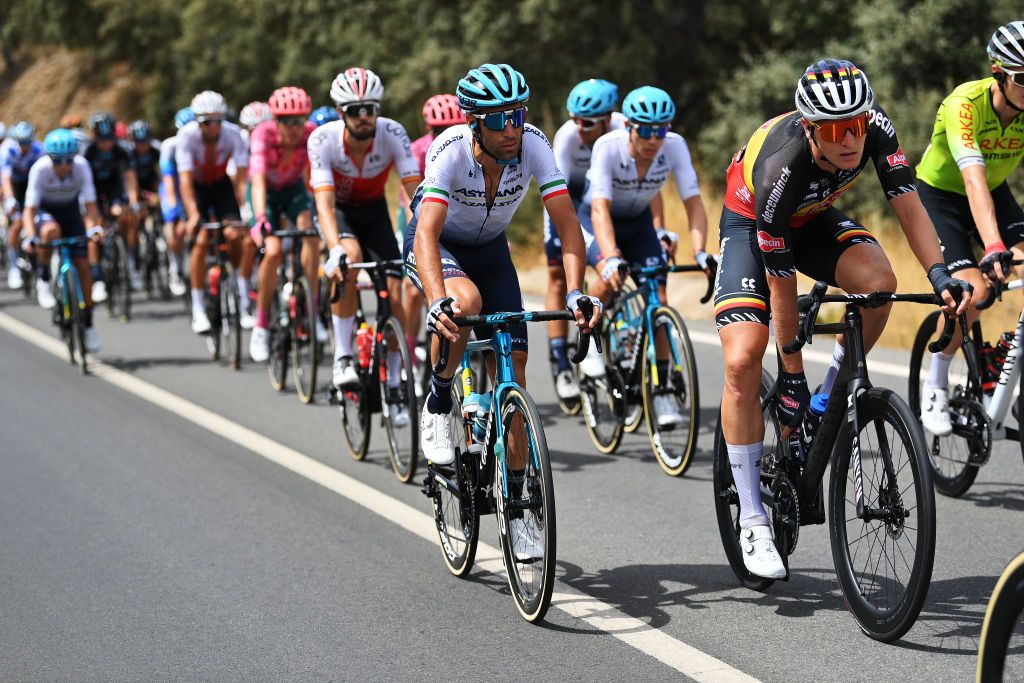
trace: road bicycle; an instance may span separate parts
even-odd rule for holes
[[[239,369],[241,361],[241,341],[242,331],[240,319],[241,305],[235,270],[229,259],[229,244],[224,238],[224,230],[244,227],[244,223],[215,221],[200,224],[200,229],[208,231],[206,266],[207,274],[204,284],[204,305],[211,327],[206,336],[207,346],[212,360],[217,361],[225,350],[230,368]]]
[[[418,409],[412,364],[403,328],[397,318],[392,315],[387,279],[387,271],[403,267],[403,262],[399,259],[357,263],[342,263],[342,272],[351,269],[367,271],[376,296],[376,318],[372,325],[367,325],[358,286],[354,294],[359,302],[354,323],[355,348],[358,352],[357,373],[360,381],[355,386],[339,388],[332,385],[328,391],[328,403],[338,406],[347,448],[352,458],[361,462],[368,452],[372,414],[380,412],[390,461],[396,477],[403,483],[409,482],[416,473],[419,447]],[[338,286],[333,301],[344,289]]]
[[[494,326],[491,339],[469,342],[452,386],[453,406],[449,420],[456,453],[454,464],[445,466],[429,463],[422,491],[430,498],[443,558],[450,572],[459,578],[468,576],[476,557],[481,515],[493,512],[497,517],[500,542],[512,597],[521,616],[530,623],[542,619],[550,605],[556,565],[556,533],[555,500],[549,454],[541,418],[532,397],[516,382],[512,359],[510,324],[564,320],[575,321],[572,313],[564,311],[508,312],[451,318],[458,327]],[[470,352],[485,350],[495,353],[495,377],[492,388],[485,394],[475,393]],[[448,364],[450,344],[441,337],[435,372],[441,372]],[[591,335],[583,334],[573,362],[578,363],[586,354]],[[581,307],[588,319],[592,313]]]
[[[680,476],[688,469],[696,448],[699,423],[699,385],[693,349],[683,317],[672,307],[661,302],[658,292],[658,277],[668,273],[704,271],[699,265],[663,265],[621,268],[640,282],[637,289],[621,290],[614,295],[606,309],[602,335],[605,373],[599,377],[589,377],[580,366],[577,373],[581,392],[582,413],[588,433],[599,452],[612,454],[620,444],[624,433],[644,416],[652,449],[663,471],[672,476]],[[669,399],[681,418],[676,421],[664,420],[655,403],[658,398]],[[707,275],[708,287],[700,303],[709,302],[714,290],[714,268]]]
[[[760,495],[770,518],[776,545],[789,577],[789,558],[798,544],[800,526],[825,523],[827,506],[833,560],[845,601],[866,636],[888,643],[899,638],[913,626],[924,603],[930,583],[935,551],[935,504],[923,433],[914,413],[894,391],[872,385],[868,376],[861,310],[898,302],[940,305],[935,294],[895,294],[883,291],[865,295],[826,295],[827,285],[818,281],[810,294],[799,297],[800,327],[796,340],[784,346],[784,353],[795,353],[817,333],[842,334],[846,351],[844,363],[812,439],[794,448],[793,437],[785,439],[775,413],[779,395],[776,379],[763,369],[760,392],[765,428]],[[713,472],[716,512],[721,538],[731,568],[745,587],[763,591],[775,581],[753,575],[745,569],[740,539],[739,502],[721,424],[721,416],[716,430]],[[844,321],[832,324],[815,324],[822,302],[845,303]],[[942,349],[952,337],[956,321],[949,318],[936,345]],[[822,492],[825,467],[831,463],[828,497]]]
[[[1021,451],[1024,456],[1024,442],[1019,425],[1016,429],[1006,425],[1010,412],[1019,423],[1023,391],[1015,397],[1015,389],[1024,389],[1020,363],[1024,325],[1024,310],[1015,329],[1001,334],[995,345],[984,341],[980,319],[968,330],[965,317],[961,322],[962,345],[949,369],[949,409],[953,430],[951,434],[941,437],[925,432],[928,449],[928,461],[935,487],[942,494],[953,497],[960,497],[971,487],[981,467],[988,462],[994,441],[1007,439],[1020,442]],[[908,401],[915,414],[920,418],[922,382],[928,370],[924,365],[927,342],[936,329],[939,312],[934,312],[923,321],[917,333],[910,360]],[[1024,289],[1024,280],[1015,280],[1004,285],[999,283],[986,299],[978,303],[977,310],[987,310],[1004,292]],[[992,364],[997,358],[1003,359],[997,371]],[[1024,263],[1020,260],[1007,262],[1012,266]]]
[[[82,374],[88,374],[87,354],[85,344],[85,324],[83,317],[86,306],[86,302],[78,272],[73,262],[72,249],[77,246],[89,244],[90,240],[86,235],[56,239],[40,245],[45,248],[54,248],[58,251],[59,267],[57,272],[55,298],[57,303],[53,310],[53,322],[58,328],[60,336],[68,348],[69,362],[73,365],[77,363]]]
[[[108,315],[120,318],[124,323],[131,319],[132,292],[126,243],[119,230],[116,218],[105,217],[103,224],[104,235],[101,246],[101,269],[107,291],[106,307]]]
[[[157,196],[152,193],[146,193],[147,216],[140,222],[138,230],[138,266],[143,284],[143,291],[148,299],[158,298],[165,301],[171,299],[169,267],[169,249],[163,233],[162,215],[158,203],[153,203]]]
[[[268,370],[271,386],[281,392],[285,387],[285,378],[290,356],[297,394],[302,402],[308,404],[314,400],[318,367],[322,357],[322,345],[317,341],[316,328],[319,312],[317,299],[318,293],[306,275],[301,262],[303,243],[306,238],[319,238],[317,230],[284,229],[271,232],[270,236],[281,239],[284,257],[278,271],[276,290],[271,300],[269,335],[270,356]]]
[[[980,636],[975,680],[979,683],[1000,683],[1005,680],[1014,680],[1014,676],[1007,677],[1005,667],[1011,639],[1016,633],[1019,646],[1020,623],[1021,615],[1024,610],[1024,552],[1020,552],[1007,566],[1000,575],[987,607]]]

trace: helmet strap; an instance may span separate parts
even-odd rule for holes
[[[483,141],[478,121],[474,121],[470,125],[474,135],[474,139],[480,148],[486,155],[491,157],[500,166],[511,166],[519,164],[520,161],[522,146],[519,150],[514,158],[506,160],[500,159],[488,150]]]
[[[1009,107],[1017,112],[1024,112],[1024,108],[1019,107],[1012,102],[1007,95],[1005,90],[1006,72],[996,72],[994,75],[996,82],[997,82],[1004,101]]]
[[[835,168],[837,173],[841,169],[825,155],[822,149],[818,143],[815,136],[814,127],[810,127],[810,134],[811,140],[813,145],[818,149],[819,157]]]

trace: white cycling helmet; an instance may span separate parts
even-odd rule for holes
[[[355,102],[379,102],[383,97],[384,89],[380,78],[371,70],[359,67],[352,67],[337,75],[331,86],[330,95],[336,105],[342,106]]]
[[[190,106],[197,118],[201,118],[207,116],[226,116],[228,109],[227,103],[221,94],[214,91],[207,90],[195,95],[191,102]]]
[[[239,114],[239,122],[246,128],[251,130],[261,123],[273,118],[273,114],[269,105],[267,102],[253,101],[244,106]]]
[[[851,62],[845,60],[823,59],[809,66],[798,82],[795,95],[795,103],[798,110],[808,122],[846,119],[868,112],[874,104],[874,96],[866,75]]]
[[[1010,69],[1019,69],[1024,67],[1024,21],[1013,21],[997,29],[992,36],[988,45],[987,52],[992,63],[998,66]]]

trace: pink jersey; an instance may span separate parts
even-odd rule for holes
[[[424,171],[426,155],[434,138],[433,133],[427,133],[410,144],[411,151],[419,166],[421,173]]]
[[[308,162],[307,142],[310,134],[317,127],[310,121],[305,122],[303,134],[288,158],[284,155],[276,122],[271,119],[259,124],[250,134],[250,150],[249,169],[251,175],[264,174],[268,186],[271,190],[278,191],[303,181]]]

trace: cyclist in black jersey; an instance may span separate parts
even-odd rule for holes
[[[142,120],[138,120],[131,123],[128,128],[129,137],[132,143],[131,154],[137,177],[139,192],[158,193],[161,178],[160,165],[159,167],[161,146],[159,141],[154,139],[151,128],[147,122]]]
[[[740,519],[745,566],[753,574],[775,579],[785,575],[759,494],[760,468],[764,430],[759,397],[762,358],[768,342],[768,314],[770,309],[779,348],[795,338],[798,327],[796,271],[854,293],[896,290],[896,278],[886,256],[868,230],[833,207],[835,200],[855,182],[869,162],[873,164],[890,204],[914,252],[950,312],[956,307],[949,290],[954,283],[943,261],[933,226],[917,195],[912,169],[901,151],[892,122],[875,101],[867,76],[849,61],[826,59],[811,65],[799,80],[795,97],[798,111],[778,116],[762,125],[734,158],[728,170],[725,206],[720,226],[721,260],[715,292],[716,320],[724,350],[725,378],[722,405],[722,423],[741,506]],[[799,426],[810,397],[800,352],[783,356],[779,418],[789,431]],[[864,311],[864,341],[869,349],[884,329],[889,306]],[[838,342],[821,392],[831,391],[845,351]],[[968,294],[958,309],[963,310],[970,298]]]

